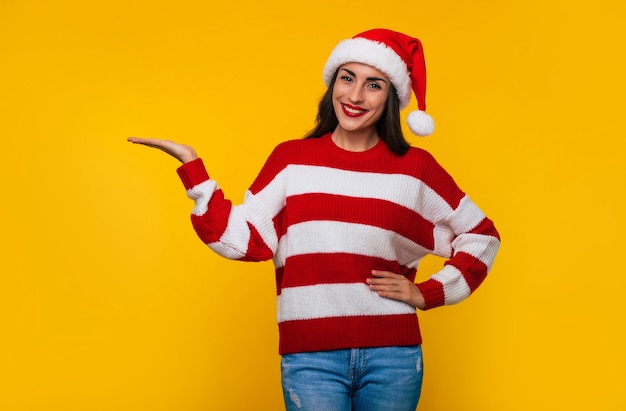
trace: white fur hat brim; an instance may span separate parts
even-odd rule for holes
[[[400,103],[400,109],[407,107],[410,101],[412,91],[410,78],[405,63],[393,50],[382,43],[364,38],[353,38],[341,41],[332,52],[323,69],[323,78],[326,86],[329,86],[332,78],[338,68],[347,63],[354,62],[365,64],[374,67],[382,72],[390,79],[396,90]]]

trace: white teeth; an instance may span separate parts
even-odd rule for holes
[[[351,114],[355,114],[353,115],[360,114],[366,112],[366,110],[356,110],[346,106],[344,106],[344,109]]]

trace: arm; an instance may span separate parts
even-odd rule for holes
[[[178,167],[177,172],[185,187],[188,197],[194,201],[195,205],[191,214],[191,222],[199,238],[213,251],[226,258],[247,261],[264,261],[272,258],[277,245],[277,237],[273,221],[273,216],[265,204],[261,202],[257,196],[248,191],[242,205],[232,205],[231,201],[225,198],[224,193],[215,181],[209,178],[201,158]]]
[[[431,156],[422,178],[428,188],[428,194],[423,196],[424,202],[421,206],[426,218],[434,223],[434,255],[447,258],[442,269],[427,280],[417,284],[425,300],[424,310],[439,306],[455,304],[467,298],[483,282],[491,268],[500,245],[500,236],[493,223],[457,185],[452,178]]]
[[[443,305],[455,304],[466,298],[482,283],[491,267],[500,244],[500,237],[492,222],[482,212],[458,187],[450,176],[429,154],[423,159],[425,166],[421,180],[424,184],[415,210],[432,223],[432,234],[434,238],[434,247],[432,254],[447,258],[443,269],[431,276],[428,280],[415,284],[405,276],[385,271],[372,271],[373,276],[367,280],[371,290],[377,292],[382,297],[390,298],[402,301],[424,310]]]
[[[130,142],[162,150],[184,164],[176,170],[185,187],[188,197],[195,201],[195,205],[191,217],[192,224],[200,239],[215,252],[227,258],[251,261],[263,261],[271,258],[277,242],[272,217],[265,207],[255,196],[248,192],[244,203],[238,206],[233,206],[231,202],[225,198],[222,191],[214,180],[210,179],[202,161],[192,147],[167,140],[135,138],[128,138]]]
[[[492,222],[486,218],[482,218],[480,223],[471,230],[457,234],[450,243],[453,254],[444,264],[444,268],[424,282],[416,284],[404,276],[390,272],[374,270],[371,277],[367,279],[367,283],[372,291],[376,292],[382,297],[400,300],[422,310],[458,303],[468,297],[482,282],[490,269],[500,244],[499,236]]]

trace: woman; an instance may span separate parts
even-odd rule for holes
[[[385,29],[374,29],[339,43],[330,55],[323,72],[328,89],[320,103],[316,127],[303,139],[284,142],[275,148],[239,206],[233,206],[209,175],[193,148],[167,140],[128,138],[131,142],[159,148],[184,163],[177,171],[190,197],[196,202],[190,219],[200,239],[214,251],[227,258],[251,261],[273,260],[275,266],[283,393],[287,410],[415,410],[420,395],[423,372],[420,331],[415,309],[425,310],[463,300],[483,282],[501,242],[493,224],[459,188],[449,174],[426,151],[409,146],[402,133],[399,111],[407,106],[414,91],[419,107],[407,117],[410,129],[417,135],[427,135],[433,132],[433,122],[425,111],[425,69],[421,43],[417,39]],[[448,258],[443,268],[425,281],[414,284],[418,263],[429,253]]]

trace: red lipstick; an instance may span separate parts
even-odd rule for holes
[[[341,105],[344,113],[349,117],[359,117],[367,113],[369,111],[363,108],[342,103]]]

